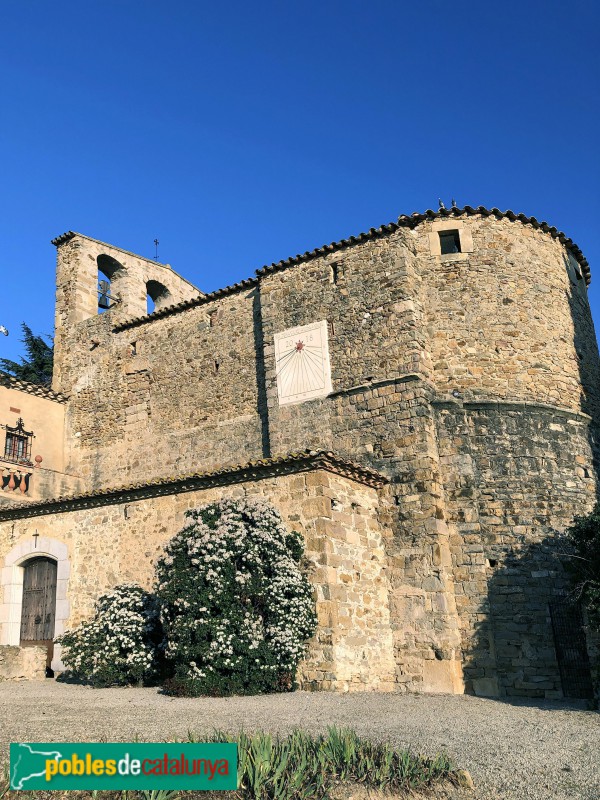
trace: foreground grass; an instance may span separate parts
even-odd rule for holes
[[[461,774],[444,754],[429,758],[359,738],[353,731],[330,728],[326,735],[314,737],[298,729],[287,737],[274,737],[266,733],[230,735],[218,731],[208,738],[188,737],[188,742],[211,741],[238,742],[238,790],[234,792],[178,791],[98,791],[94,792],[10,791],[7,769],[0,787],[0,800],[61,800],[66,797],[81,800],[189,800],[193,798],[228,800],[325,800],[349,795],[348,788],[356,787],[407,797],[413,791],[427,790],[446,782],[461,784]]]

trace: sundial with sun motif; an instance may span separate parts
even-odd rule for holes
[[[278,397],[280,405],[295,403],[327,395],[332,391],[328,344],[327,324],[325,320],[315,323],[290,329],[275,335],[275,353]]]

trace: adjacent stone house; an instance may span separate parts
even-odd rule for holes
[[[472,692],[482,695],[585,696],[591,692],[587,640],[579,610],[566,601],[567,584],[557,555],[556,536],[578,514],[591,510],[598,494],[595,464],[599,357],[587,296],[589,265],[575,244],[556,229],[533,218],[493,209],[464,207],[399,217],[398,221],[259,269],[253,278],[204,295],[169,267],[71,231],[53,240],[58,255],[54,379],[51,392],[4,377],[0,382],[0,420],[6,432],[0,499],[0,645],[16,648],[42,644],[54,669],[62,668],[54,636],[88,616],[99,593],[132,579],[149,587],[160,548],[181,528],[184,510],[220,497],[260,496],[278,507],[288,525],[304,534],[320,624],[300,676],[307,689]]]

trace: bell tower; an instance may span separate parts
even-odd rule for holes
[[[55,350],[53,390],[69,394],[76,378],[70,367],[74,350],[90,349],[91,343],[99,341],[110,333],[114,325],[183,301],[201,297],[203,293],[175,272],[170,267],[75,232],[69,231],[51,241],[57,247],[57,281],[55,319]]]

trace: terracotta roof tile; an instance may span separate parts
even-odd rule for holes
[[[64,403],[68,401],[68,396],[41,385],[33,384],[16,378],[4,372],[0,372],[0,385],[4,386],[8,388],[46,398],[57,402]]]
[[[253,288],[258,282],[258,278],[249,278],[199,297],[177,303],[160,309],[149,314],[130,319],[114,326],[113,331],[117,332],[144,324],[188,309],[207,304],[209,302],[245,289]]]
[[[65,243],[77,235],[76,232],[71,231],[67,231],[51,240],[51,244],[57,247]]]
[[[476,207],[466,206],[462,208],[439,209],[438,211],[428,210],[423,213],[414,213],[410,215],[401,215],[397,222],[393,222],[350,237],[312,250],[263,267],[256,272],[257,276],[286,268],[371,239],[385,237],[401,227],[415,227],[423,221],[446,217],[454,217],[479,215],[499,218],[506,218],[512,221],[519,221],[541,230],[556,238],[571,251],[581,266],[588,285],[591,277],[589,264],[579,247],[569,238],[555,227],[544,221],[540,222],[534,217],[528,217],[523,214],[516,214],[510,210],[502,211],[496,208],[488,209],[482,206]]]
[[[166,307],[155,312],[125,321],[115,326],[113,330],[117,332],[140,325],[208,303],[219,298],[256,285],[261,276],[277,271],[371,240],[385,237],[402,227],[414,228],[423,221],[439,218],[469,216],[478,215],[509,219],[539,229],[557,239],[568,248],[581,266],[587,285],[591,279],[589,263],[578,246],[561,231],[545,222],[510,210],[502,211],[496,208],[488,209],[482,206],[472,207],[467,205],[462,208],[440,209],[436,211],[430,209],[422,213],[416,212],[410,215],[400,215],[398,220],[350,237],[314,249],[262,267],[256,270],[256,277],[247,279],[197,298]],[[73,238],[76,234],[70,230],[51,241],[57,246]]]
[[[272,476],[322,469],[376,488],[383,486],[389,480],[382,473],[355,462],[341,458],[328,451],[307,450],[276,457],[252,461],[242,464],[224,466],[218,469],[159,479],[53,498],[34,502],[25,502],[0,508],[0,520],[46,515],[121,502],[137,500],[155,496],[225,485]]]

